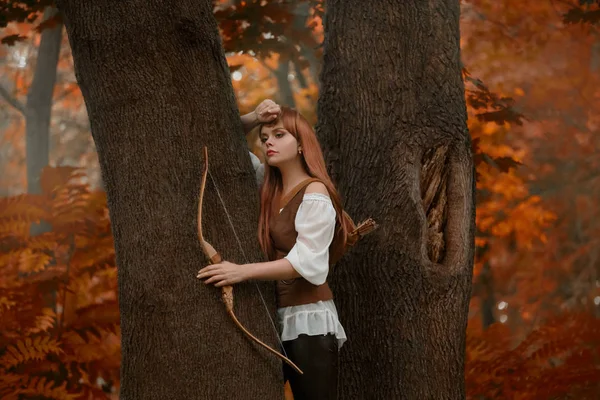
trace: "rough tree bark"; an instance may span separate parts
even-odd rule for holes
[[[204,218],[205,237],[227,260],[246,262],[243,252],[254,262],[261,258],[257,242],[258,197],[224,54],[209,0],[197,1],[124,0],[119,2],[60,0],[57,5],[62,10],[74,58],[75,72],[85,100],[107,194],[117,257],[122,336],[121,399],[277,399],[283,396],[280,361],[245,338],[227,316],[220,298],[220,291],[197,280],[196,272],[208,263],[198,243],[196,220],[202,164],[202,147],[208,145],[211,171],[237,229],[244,251],[239,250],[210,177],[205,195]],[[254,285],[249,283],[235,286],[236,311],[241,321],[256,335],[275,347],[277,339]],[[274,293],[271,285],[259,284],[270,306],[270,316],[274,318]]]
[[[336,269],[332,283],[342,320],[350,339],[341,351],[341,399],[464,399],[464,357],[467,316],[471,287],[474,247],[474,174],[461,73],[459,38],[459,1],[452,0],[392,2],[352,0],[330,0],[326,5],[324,55],[318,111],[319,121],[318,131],[325,150],[328,166],[345,200],[345,208],[357,220],[371,215],[382,227],[363,240]]]

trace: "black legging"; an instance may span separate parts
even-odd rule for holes
[[[337,400],[338,372],[338,344],[334,334],[310,336],[303,334],[296,339],[289,341],[284,341],[283,345],[288,357],[303,371],[301,375],[284,363],[284,380],[289,380],[293,395],[295,400]]]

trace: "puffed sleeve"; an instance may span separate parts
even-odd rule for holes
[[[250,151],[249,152],[250,156],[255,173],[257,183],[260,187],[264,179],[264,166],[260,161],[260,160],[255,154]]]
[[[326,195],[318,193],[309,193],[304,195],[295,219],[295,228],[298,233],[296,243],[285,258],[291,263],[293,267],[301,276],[314,285],[320,285],[325,283],[329,269],[329,248],[335,232],[336,213],[330,198]]]

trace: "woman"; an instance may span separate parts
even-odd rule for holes
[[[341,221],[342,211],[340,198],[327,173],[321,149],[315,134],[309,123],[296,111],[265,100],[251,113],[241,116],[246,134],[257,125],[261,125],[259,134],[262,152],[266,160],[264,166],[255,156],[253,161],[259,182],[263,180],[261,190],[261,207],[258,234],[261,247],[270,261],[241,265],[226,261],[203,268],[197,276],[208,284],[213,284],[218,287],[253,279],[277,281],[278,317],[282,329],[281,338],[287,356],[305,373],[301,376],[284,363],[284,379],[289,380],[295,400],[310,399],[335,399],[337,395],[338,351],[346,339],[327,280],[330,264],[330,247],[337,227],[344,226]],[[345,235],[346,231],[338,230],[338,234]]]

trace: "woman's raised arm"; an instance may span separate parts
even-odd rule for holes
[[[270,99],[266,99],[261,102],[256,108],[255,110],[249,113],[240,116],[244,131],[246,135],[254,128],[258,125],[262,123],[266,123],[272,121],[277,117],[281,110],[279,105]]]

